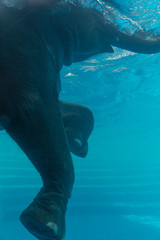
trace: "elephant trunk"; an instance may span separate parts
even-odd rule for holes
[[[136,34],[132,35],[128,35],[122,32],[116,28],[114,27],[110,36],[111,38],[111,45],[119,48],[126,49],[126,50],[138,53],[148,54],[152,54],[160,52],[160,39],[155,40],[151,40],[143,38],[141,37],[143,36],[139,36]]]

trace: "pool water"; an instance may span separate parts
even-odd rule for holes
[[[61,73],[62,87],[60,98],[69,102],[77,103],[87,106],[92,110],[95,120],[95,128],[89,140],[89,155],[84,159],[73,156],[76,178],[73,193],[67,210],[67,227],[66,240],[144,240],[160,240],[160,78],[160,54],[148,55],[137,54],[115,48],[115,53],[98,55],[83,62],[74,64],[69,67],[64,67]],[[22,211],[32,200],[41,186],[41,180],[37,172],[24,154],[5,132],[1,130],[0,146],[0,240],[31,240],[36,239],[26,231],[19,221],[19,216]],[[145,29],[158,34],[160,26],[159,1],[135,1],[131,0],[120,1],[115,2],[121,7],[120,14],[131,19]],[[123,18],[116,22],[123,28],[129,26],[130,32],[134,32],[132,22]]]

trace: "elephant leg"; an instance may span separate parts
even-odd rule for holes
[[[70,103],[59,100],[60,104],[60,108],[63,120],[64,127],[66,132],[70,150],[72,153],[80,157],[86,157],[86,156],[88,152],[88,139],[94,127],[94,118],[92,113],[88,108],[81,105],[75,104]]]
[[[26,228],[30,232],[39,239],[48,240],[59,240],[63,238],[65,234],[65,215],[67,202],[70,197],[74,180],[74,171],[72,161],[69,150],[59,108],[58,96],[51,98],[49,104],[36,94],[28,94],[28,97],[23,98],[12,106],[12,112],[9,123],[5,129],[10,136],[15,140],[31,161],[40,174],[43,182],[43,187],[33,201],[23,212],[20,217],[21,221]]]

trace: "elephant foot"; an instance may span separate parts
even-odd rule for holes
[[[41,240],[61,240],[64,238],[65,232],[65,218],[66,204],[64,204],[64,195],[60,193],[46,192],[42,189],[31,204],[23,211],[20,217],[20,219],[22,223],[29,232],[36,237]]]

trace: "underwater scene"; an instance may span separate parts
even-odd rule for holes
[[[89,150],[86,157],[82,158],[72,155],[75,171],[75,182],[71,198],[67,207],[66,226],[66,240],[160,240],[160,53],[152,54],[140,54],[114,47],[114,53],[108,53],[98,54],[80,62],[74,63],[70,66],[64,66],[61,72],[61,81],[62,89],[60,95],[60,99],[67,102],[79,104],[88,107],[94,115],[94,129],[88,141]],[[38,192],[42,184],[40,176],[27,157],[14,141],[13,141],[4,130],[0,132],[0,240],[32,240],[37,239],[24,228],[19,219],[21,213],[33,199]],[[160,5],[158,0],[108,0],[104,1],[69,1],[73,2],[81,2],[84,6],[96,8],[105,13],[105,17],[116,24],[121,30],[131,35],[137,32],[148,39],[160,36]]]

